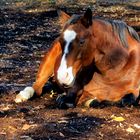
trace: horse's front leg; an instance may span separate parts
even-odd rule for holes
[[[77,103],[77,100],[80,98],[81,94],[80,95],[81,91],[80,89],[81,89],[80,85],[74,84],[76,85],[72,85],[74,86],[66,91],[68,92],[62,94],[57,97],[56,101],[58,108],[64,109],[71,108],[75,107]]]
[[[40,65],[37,75],[36,80],[32,87],[27,87],[16,96],[15,102],[20,102],[25,101],[31,98],[34,94],[35,92],[37,96],[40,96],[42,92],[42,89],[45,84],[48,80],[51,75],[53,74],[54,70],[55,63],[57,58],[61,53],[61,48],[60,44],[56,39],[52,45],[52,46],[48,52],[44,57]]]
[[[77,106],[90,107],[96,107],[100,105],[100,101],[98,100],[97,99],[97,98],[93,96],[94,95],[89,93],[89,92],[83,90],[79,91],[81,92],[80,96],[81,95],[78,99],[77,97],[76,104]]]
[[[64,93],[60,95],[56,98],[56,103],[58,108],[63,109],[71,108],[75,107],[75,97],[76,99],[75,93],[69,92],[71,93]]]
[[[42,88],[43,88],[45,84],[52,75],[54,71],[54,68],[57,57],[61,54],[61,47],[59,42],[55,42],[50,50],[44,57],[40,65],[37,75],[35,83],[33,85],[33,89],[34,89],[36,94],[38,95],[36,96],[40,96],[42,92]]]

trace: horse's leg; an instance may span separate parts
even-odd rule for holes
[[[101,104],[106,105],[111,105],[121,107],[126,107],[127,106],[128,107],[132,105],[135,106],[139,105],[138,104],[138,102],[136,98],[133,93],[129,93],[125,95],[123,96],[125,97],[121,97],[123,98],[118,101],[112,102],[114,101],[102,101]]]
[[[80,91],[82,92],[80,97],[76,99],[78,100],[76,102],[77,106],[91,107],[96,107],[100,105],[98,104],[102,103],[95,98],[97,97],[95,97],[91,94],[89,92],[82,90],[84,91]]]
[[[68,108],[72,108],[76,106],[76,102],[77,98],[79,98],[80,95],[81,97],[80,92],[81,87],[76,84],[72,87],[72,88],[67,91],[67,93],[64,93],[57,97],[56,101],[58,108],[64,109]]]
[[[40,65],[37,75],[35,83],[34,82],[33,87],[37,96],[40,96],[42,92],[42,89],[44,85],[48,80],[51,75],[53,74],[54,70],[54,66],[57,58],[60,54],[61,52],[61,48],[59,42],[55,42],[57,43],[54,43],[51,49],[44,57]]]
[[[124,97],[121,97],[123,98],[117,101],[110,101],[104,100],[100,101],[95,97],[93,97],[93,95],[86,91],[83,91],[82,94],[82,96],[78,99],[77,104],[79,106],[92,107],[96,108],[94,107],[99,107],[99,106],[101,107],[110,105],[108,106],[117,106],[121,107],[130,106],[132,105],[137,106],[139,102],[140,98],[140,96],[136,99],[133,93],[126,94]]]
[[[101,107],[110,105],[108,106],[110,106],[126,107],[126,106],[128,107],[132,105],[134,106],[138,106],[139,104],[140,98],[140,94],[138,98],[137,99],[133,93],[130,93],[123,96],[125,97],[121,97],[123,98],[117,101],[110,101],[105,99],[101,101],[95,97],[92,96],[94,95],[90,95],[90,93],[84,91],[82,94],[82,95],[79,99],[77,103],[77,105],[89,107],[94,107],[94,108],[99,106]]]
[[[132,105],[137,106],[138,104],[137,100],[133,93],[128,93],[130,94],[125,95],[120,101],[119,105],[123,107],[126,106],[131,106]]]
[[[44,57],[41,63],[38,71],[36,80],[32,87],[27,87],[22,91],[18,94],[15,100],[15,102],[21,102],[27,100],[32,97],[35,92],[36,94],[36,95],[40,96],[42,92],[42,89],[46,82],[48,81],[49,77],[53,74],[54,70],[54,66],[57,58],[61,53],[61,48],[60,43],[56,40],[52,45],[52,46],[49,51]]]

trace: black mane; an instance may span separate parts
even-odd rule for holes
[[[72,15],[70,19],[65,23],[64,28],[68,25],[71,25],[76,23],[81,17],[80,15],[79,15],[76,14]]]
[[[140,42],[140,40],[139,36],[135,30],[131,27],[126,24],[125,22],[117,20],[108,20],[108,21],[112,26],[114,32],[118,32],[116,33],[118,34],[121,41],[123,45],[124,46],[128,48],[128,44],[126,38],[126,29],[134,39]]]

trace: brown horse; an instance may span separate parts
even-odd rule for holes
[[[44,58],[39,69],[38,75],[36,81],[32,88],[39,96],[41,93],[44,85],[52,74],[54,73],[54,76],[59,85],[63,87],[66,94],[62,96],[57,99],[58,104],[60,107],[69,105],[67,103],[72,103],[76,105],[86,104],[90,104],[92,100],[96,100],[99,102],[106,101],[110,101],[115,102],[119,101],[128,95],[132,94],[135,101],[139,96],[140,84],[140,40],[138,35],[133,28],[120,21],[106,20],[92,18],[92,11],[88,8],[83,16],[78,15],[74,15],[71,17],[65,13],[61,11],[61,21],[64,26],[62,32],[58,38],[54,41],[53,45],[48,53]]]

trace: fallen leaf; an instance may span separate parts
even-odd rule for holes
[[[37,110],[45,108],[45,106],[43,105],[39,105],[33,108],[36,110]]]
[[[32,127],[36,127],[38,125],[34,124],[30,125],[26,124],[24,124],[22,128],[22,130],[27,130]]]
[[[12,133],[18,130],[14,127],[13,126],[9,126],[8,128],[10,131]]]
[[[68,121],[66,120],[62,120],[58,121],[58,123],[68,123]]]
[[[5,111],[6,111],[12,108],[12,105],[8,104],[9,105],[4,106],[6,105],[1,105],[0,108],[0,110]]]
[[[86,112],[87,110],[86,109],[82,109],[82,112]]]
[[[59,132],[59,134],[61,137],[65,137],[63,133],[61,132]]]
[[[124,127],[122,123],[120,121],[119,126],[119,127],[123,128]]]
[[[22,128],[22,130],[26,130],[30,128],[31,126],[32,125],[24,124]]]
[[[4,132],[4,129],[1,133],[0,131],[0,135],[6,135],[6,132]]]
[[[104,136],[104,134],[100,132],[99,131],[99,136],[102,137]]]
[[[134,124],[134,127],[138,128],[139,129],[140,129],[140,125],[136,124]]]
[[[51,93],[50,98],[53,98],[57,96],[57,93],[52,90]]]
[[[113,119],[114,121],[121,122],[125,120],[123,117],[118,117],[114,116]]]
[[[19,137],[22,139],[31,140],[34,140],[29,136],[24,135]]]
[[[132,128],[130,127],[127,129],[125,130],[130,133],[134,133],[136,131]]]

